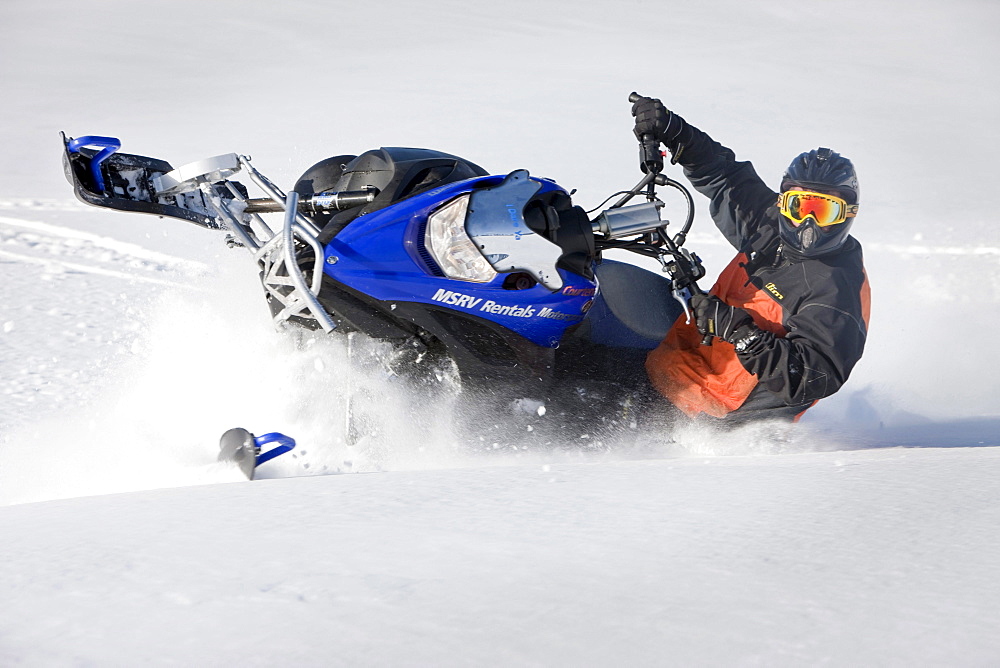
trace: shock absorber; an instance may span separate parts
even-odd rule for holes
[[[308,214],[316,214],[331,211],[340,211],[366,205],[372,202],[379,193],[379,189],[372,186],[366,186],[360,190],[319,193],[300,199],[297,211]],[[267,213],[284,211],[284,204],[269,198],[247,199],[246,213]]]

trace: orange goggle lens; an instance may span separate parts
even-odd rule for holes
[[[812,217],[818,226],[823,227],[841,223],[849,217],[855,216],[857,211],[857,205],[848,205],[844,199],[834,196],[808,191],[791,190],[780,194],[778,203],[781,214],[788,218],[796,227],[805,222],[807,218]]]

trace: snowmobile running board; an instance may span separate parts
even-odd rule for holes
[[[338,326],[318,301],[323,275],[324,251],[317,238],[320,231],[312,221],[299,212],[299,195],[293,191],[286,195],[251,165],[249,157],[231,153],[201,160],[175,169],[167,162],[153,158],[116,152],[122,143],[114,137],[88,136],[71,139],[62,133],[64,171],[79,200],[93,206],[174,218],[212,229],[226,230],[236,237],[230,243],[247,248],[261,267],[264,290],[282,307],[272,316],[277,325],[294,317],[329,332]],[[307,280],[296,258],[296,245],[310,245],[316,258],[311,281]],[[377,192],[325,193],[323,198],[334,208],[341,201],[372,200]],[[250,199],[245,185],[229,178],[243,172],[267,197],[268,205]],[[274,231],[256,211],[283,211],[285,215],[282,230]]]
[[[236,463],[249,480],[253,480],[257,469],[260,465],[294,449],[296,444],[293,438],[277,432],[270,433],[257,437],[245,429],[235,428],[225,432],[220,439],[220,452],[217,460]],[[274,447],[263,452],[262,447],[273,443],[277,443]]]

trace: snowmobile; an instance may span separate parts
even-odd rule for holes
[[[462,393],[501,406],[519,398],[538,398],[549,407],[549,421],[576,416],[620,427],[644,400],[647,385],[641,362],[682,312],[689,314],[688,301],[704,271],[699,257],[683,247],[694,217],[693,197],[683,185],[663,174],[663,154],[653,137],[640,138],[641,181],[605,200],[615,202],[592,217],[572,200],[571,193],[553,181],[519,169],[504,175],[492,174],[469,160],[437,150],[393,147],[327,158],[307,169],[287,194],[256,169],[247,156],[234,153],[212,157],[176,168],[163,160],[120,152],[119,139],[92,135],[70,138],[63,134],[65,173],[80,200],[95,206],[172,218],[227,233],[228,244],[248,250],[259,267],[264,296],[274,322],[334,334],[357,333],[390,343],[401,353],[394,362],[417,374],[420,366],[448,360],[458,372]],[[251,479],[256,466],[295,447],[293,440],[277,432],[260,437],[238,428],[222,437],[222,456],[238,462]],[[656,187],[676,188],[687,202],[684,223],[670,235]],[[610,250],[623,250],[659,260],[663,274],[602,256]],[[261,192],[251,198],[250,185]]]

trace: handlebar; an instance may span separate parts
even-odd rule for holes
[[[688,302],[691,295],[703,292],[696,282],[706,274],[699,258],[682,247],[694,218],[694,204],[690,193],[683,185],[661,173],[664,163],[659,141],[653,134],[645,133],[639,137],[640,149],[640,167],[646,175],[639,184],[611,208],[621,207],[644,188],[650,204],[655,201],[655,186],[668,186],[679,190],[684,196],[688,205],[688,214],[680,232],[672,238],[666,232],[665,227],[659,226],[654,233],[658,240],[655,252],[674,285],[674,296],[679,302],[690,320],[692,316]],[[611,242],[607,245],[614,244],[616,223],[606,211],[595,223],[595,232],[603,232]],[[640,242],[627,249],[644,254],[648,249],[648,243]],[[627,98],[633,105],[645,97],[633,91]],[[710,345],[713,335],[707,334],[702,338],[701,345]],[[628,209],[639,209],[646,205],[637,205]],[[623,232],[630,228],[626,225],[620,225]],[[629,232],[639,231],[634,225]],[[655,210],[658,219],[658,206]],[[666,256],[672,260],[667,262]]]

